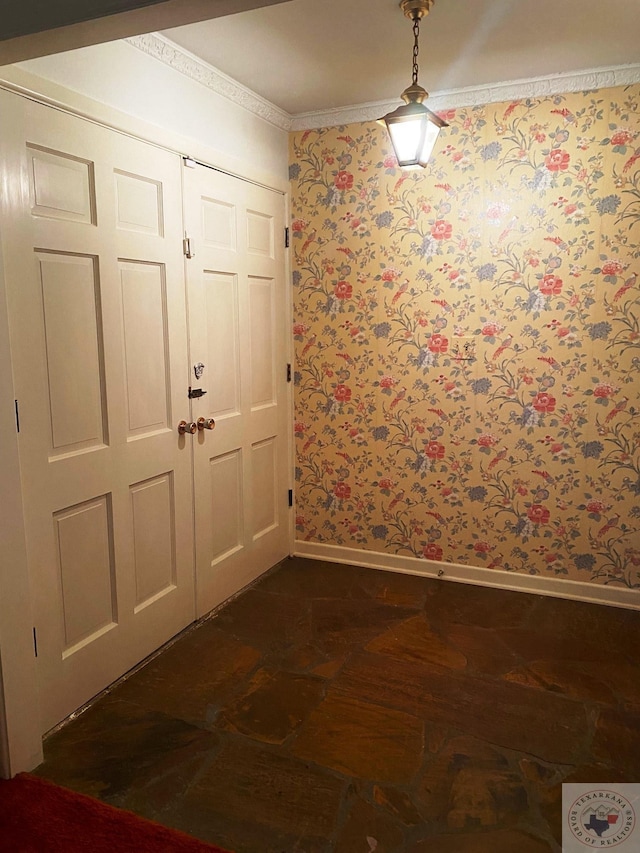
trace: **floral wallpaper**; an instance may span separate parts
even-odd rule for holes
[[[294,283],[296,486],[297,539],[440,561],[640,589],[640,85],[448,111],[442,115],[448,122],[426,171],[400,171],[392,154],[385,129],[376,122],[294,133],[291,138]]]

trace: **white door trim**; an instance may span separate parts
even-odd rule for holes
[[[42,760],[42,745],[38,722],[39,714],[33,712],[39,705],[34,649],[31,597],[27,566],[18,448],[12,361],[9,340],[9,326],[2,249],[0,244],[0,469],[2,476],[0,491],[0,613],[0,776],[7,778],[21,770],[30,769]],[[7,160],[12,122],[5,122],[6,130],[0,138],[0,174],[7,174],[9,167]],[[19,203],[19,199],[9,197],[9,182],[0,180],[0,206],[11,213],[12,203]],[[0,91],[0,109],[5,115],[9,114],[8,97]]]

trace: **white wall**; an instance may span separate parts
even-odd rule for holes
[[[282,181],[287,180],[288,136],[286,132],[141,51],[127,42],[119,41],[28,61],[11,67],[38,76],[170,132],[193,140],[214,149],[224,157],[236,160]]]

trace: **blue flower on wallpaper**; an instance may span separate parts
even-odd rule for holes
[[[497,159],[502,150],[501,144],[497,141],[492,141],[492,142],[482,147],[480,150],[481,159],[485,161]]]
[[[389,428],[386,426],[380,426],[373,429],[373,436],[375,440],[386,440],[389,434]]]
[[[412,360],[418,367],[422,367],[426,364],[431,362],[431,358],[432,354],[428,348],[429,347],[422,347],[417,354]]]
[[[374,539],[380,539],[385,540],[388,534],[388,530],[387,526],[383,525],[377,525],[373,527],[372,526],[371,531]]]
[[[289,165],[289,176],[290,180],[296,180],[299,176],[301,171],[301,167],[299,163],[293,163]]]
[[[388,338],[391,331],[391,324],[387,322],[383,322],[373,325],[373,333],[375,338]]]
[[[581,554],[573,555],[573,562],[577,569],[590,571],[596,563],[596,559],[594,555],[589,553],[585,553]]]
[[[604,449],[603,444],[599,441],[590,441],[582,444],[582,453],[585,458],[599,458],[602,453]]]
[[[515,534],[519,535],[523,533],[528,523],[528,519],[524,517],[520,517],[515,524],[512,525],[512,529]]]
[[[471,389],[474,394],[487,394],[491,388],[492,385],[491,380],[485,377],[484,377],[471,381]]]
[[[393,222],[394,216],[392,212],[387,209],[379,214],[375,218],[375,223],[378,228],[390,227]]]
[[[436,242],[431,235],[426,235],[420,244],[414,244],[417,253],[420,257],[424,258],[432,256],[435,252],[437,247]]]
[[[492,281],[497,273],[497,266],[493,263],[487,263],[482,265],[477,269],[476,273],[479,281]]]
[[[292,277],[293,285],[295,286],[299,285],[302,279],[302,273],[298,270],[294,270],[293,273]]]
[[[612,194],[598,200],[596,204],[596,208],[599,215],[610,214],[615,214],[621,202],[621,200],[619,196]]]
[[[601,321],[591,325],[589,329],[589,334],[592,340],[602,339],[606,340],[609,336],[612,330],[611,324],[605,321]]]
[[[483,486],[474,486],[467,489],[468,498],[472,501],[483,502],[487,495],[487,489]]]

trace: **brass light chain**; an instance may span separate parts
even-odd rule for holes
[[[419,16],[415,16],[413,22],[414,45],[413,50],[413,72],[412,79],[413,85],[417,85],[418,81],[418,73],[419,69],[418,65],[419,47],[419,40],[420,20]]]

